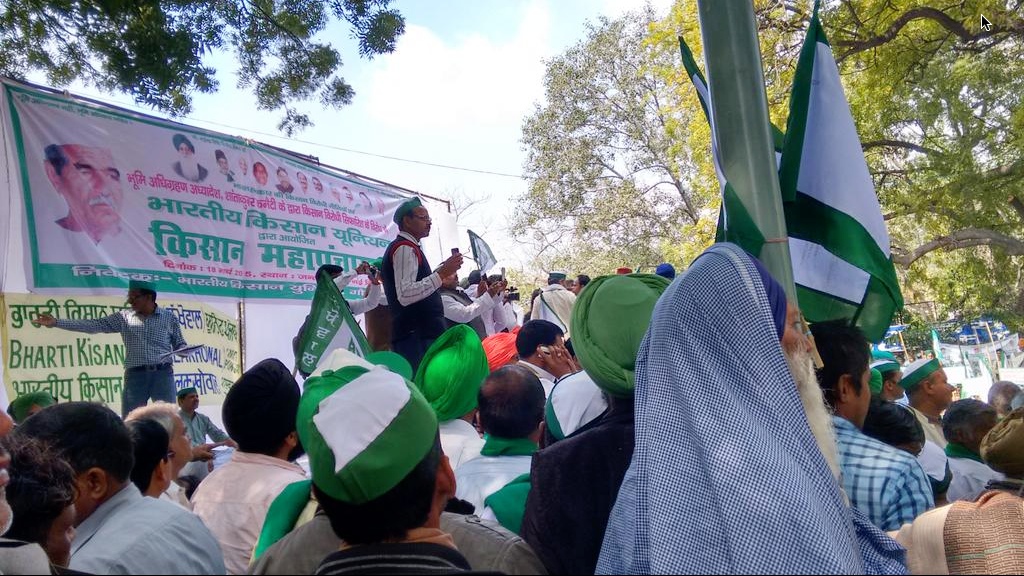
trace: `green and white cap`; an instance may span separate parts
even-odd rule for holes
[[[899,383],[902,388],[909,392],[930,376],[942,368],[938,360],[934,359],[920,359],[913,362],[904,369],[902,378]]]
[[[418,390],[406,378],[381,366],[374,366],[354,355],[334,354],[330,359],[335,369],[319,370],[306,381],[298,412],[297,431],[308,454],[313,483],[325,493],[341,501],[358,505],[374,500],[394,488],[426,457],[437,441],[438,427],[434,412]]]
[[[870,368],[875,369],[882,373],[900,370],[901,367],[895,356],[890,352],[877,350],[872,352],[872,358],[873,360],[870,365]]]
[[[558,380],[551,391],[545,406],[545,423],[551,435],[558,440],[566,438],[601,416],[608,409],[608,403],[604,393],[583,370]]]

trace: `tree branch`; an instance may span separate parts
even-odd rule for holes
[[[1024,255],[1024,241],[1019,239],[993,230],[974,228],[967,228],[948,235],[936,238],[910,251],[907,251],[894,247],[892,256],[895,263],[907,268],[911,266],[914,262],[930,252],[937,250],[953,250],[981,246],[994,246],[1000,248],[1009,255]]]
[[[940,151],[910,142],[890,139],[882,139],[866,142],[861,142],[862,150],[866,151],[872,148],[880,147],[895,148],[901,148],[918,152],[924,154],[932,154],[937,155],[942,153]]]
[[[841,61],[854,54],[871,49],[892,41],[900,32],[906,26],[913,21],[923,19],[932,20],[966,43],[981,40],[1002,33],[1015,30],[1021,27],[1017,22],[1009,28],[995,25],[989,30],[973,34],[963,24],[937,8],[922,6],[907,11],[893,21],[885,32],[862,40],[837,40],[833,42],[835,46],[846,49],[837,60]]]

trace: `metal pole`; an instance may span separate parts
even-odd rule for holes
[[[724,172],[766,241],[758,258],[780,283],[791,301],[797,302],[773,143],[756,24],[751,0],[697,0],[712,110]]]

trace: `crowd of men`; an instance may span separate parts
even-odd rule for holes
[[[521,574],[666,573],[1020,573],[1024,567],[1024,396],[1013,382],[994,385],[988,401],[957,400],[939,361],[924,359],[902,366],[892,354],[874,352],[860,331],[841,321],[806,324],[797,306],[759,262],[732,244],[713,245],[678,276],[667,263],[650,275],[627,271],[595,278],[554,273],[532,301],[528,319],[515,317],[503,278],[472,274],[467,290],[457,287],[462,255],[455,253],[434,270],[419,245],[432,225],[426,208],[412,200],[394,214],[400,231],[375,269],[365,298],[349,304],[363,314],[386,306],[389,339],[364,358],[342,348],[328,353],[299,386],[290,367],[273,358],[254,365],[231,387],[222,407],[223,431],[199,411],[196,389],[168,390],[166,358],[185,344],[164,321],[152,286],[131,286],[132,308],[107,319],[74,323],[42,317],[38,324],[74,330],[120,332],[126,341],[129,402],[123,419],[99,403],[56,403],[47,394],[20,396],[10,405],[16,426],[0,426],[9,478],[0,517],[6,536],[0,555],[0,573],[77,572],[111,574],[300,574],[474,572]],[[220,444],[236,448],[228,463],[212,468],[213,451]],[[341,270],[327,270],[342,286],[352,278]]]

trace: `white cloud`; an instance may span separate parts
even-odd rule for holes
[[[423,26],[410,25],[400,40],[395,53],[381,60],[382,64],[375,72],[365,93],[370,115],[377,121],[406,131],[427,128],[450,129],[457,126],[479,128],[512,123],[517,125],[543,93],[543,58],[547,56],[550,16],[546,3],[538,0],[528,4],[515,34],[510,41],[500,44],[476,32],[448,43]]]

